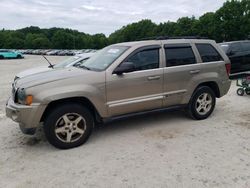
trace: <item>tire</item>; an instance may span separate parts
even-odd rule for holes
[[[23,57],[21,55],[17,55],[17,58],[20,59]]]
[[[237,93],[239,96],[243,96],[245,91],[244,90],[243,88],[239,88],[238,90],[237,88]]]
[[[250,88],[248,89],[245,90],[245,91],[247,95],[250,95]]]
[[[194,92],[188,105],[188,110],[187,108],[188,114],[192,119],[199,120],[203,120],[209,117],[212,113],[215,107],[216,101],[216,97],[214,92],[210,87],[204,86],[200,86],[202,87],[197,88]]]
[[[0,59],[4,59],[4,56],[0,55]]]
[[[88,109],[81,105],[73,103],[69,103],[67,104],[61,105],[52,110],[45,119],[44,124],[44,129],[45,135],[50,144],[60,149],[68,149],[80,146],[86,142],[91,134],[94,124],[93,116]]]

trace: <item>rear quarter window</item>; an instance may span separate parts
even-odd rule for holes
[[[210,44],[196,44],[196,46],[198,50],[202,60],[204,63],[208,62],[223,61],[223,59],[217,50]]]

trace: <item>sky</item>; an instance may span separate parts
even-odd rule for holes
[[[171,21],[175,21],[179,18],[185,16],[193,16],[198,17],[207,12],[213,12],[220,8],[226,0],[0,0],[0,28],[11,29],[18,29],[29,26],[37,26],[41,28],[45,28],[58,27],[75,29],[79,31],[91,34],[103,33],[107,36],[116,30],[130,23],[139,21],[143,19],[150,19],[156,23]]]

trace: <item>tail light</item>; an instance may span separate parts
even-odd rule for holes
[[[225,63],[226,70],[228,75],[228,77],[231,71],[231,65],[232,64],[228,63],[226,65]]]

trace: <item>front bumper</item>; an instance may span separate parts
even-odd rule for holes
[[[10,118],[14,121],[18,123],[22,132],[25,134],[34,134],[36,129],[38,126],[43,113],[46,107],[46,106],[38,104],[35,104],[30,106],[22,105],[14,103],[13,99],[11,98],[10,97],[6,104],[6,116]]]

